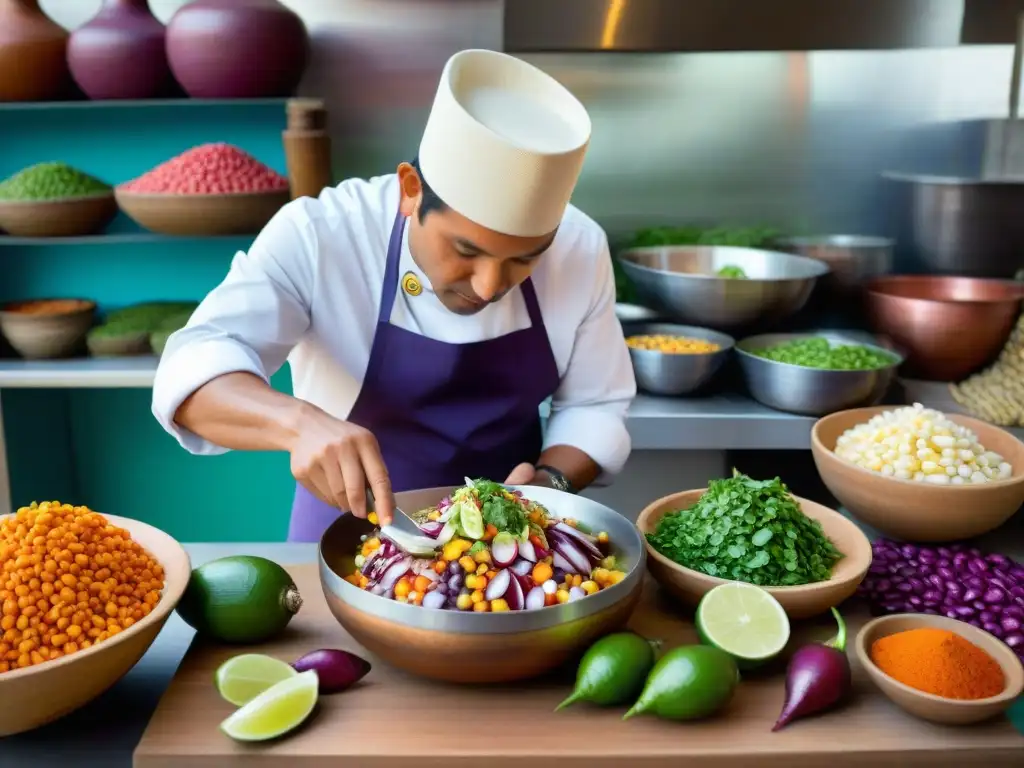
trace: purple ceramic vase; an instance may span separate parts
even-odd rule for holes
[[[277,0],[196,0],[179,9],[168,23],[166,43],[168,59],[175,78],[190,96],[197,98],[262,98],[291,96],[299,84],[308,60],[308,33],[300,17]]]
[[[104,0],[98,14],[72,33],[68,44],[67,57],[72,76],[83,92],[93,100],[157,98],[168,95],[172,88],[173,82],[165,50],[165,27],[151,13],[147,0]]]

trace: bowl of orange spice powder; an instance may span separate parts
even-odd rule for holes
[[[180,544],[165,533],[145,523],[56,502],[44,502],[19,509],[15,514],[0,516],[0,737],[33,729],[57,719],[87,704],[127,673],[146,652],[184,592],[191,573],[189,557]]]
[[[1002,714],[1024,690],[1024,668],[1013,650],[988,632],[961,621],[941,616],[918,614],[896,614],[872,620],[861,629],[856,640],[856,655],[870,678],[887,697],[909,713],[926,720],[947,725],[965,725],[983,721]]]

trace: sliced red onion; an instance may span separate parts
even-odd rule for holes
[[[510,609],[514,611],[522,610],[524,606],[525,600],[524,590],[520,581],[515,575],[512,575],[509,586],[504,596],[505,599],[508,604]]]
[[[519,543],[515,537],[507,533],[498,533],[492,541],[490,548],[493,561],[498,567],[503,568],[510,566],[515,562],[519,554]]]
[[[377,548],[370,556],[366,558],[360,572],[364,575],[369,577],[369,576],[378,560],[382,557],[381,552],[381,548]]]
[[[535,587],[526,595],[525,604],[525,610],[536,610],[545,607],[545,591],[540,587]]]
[[[554,532],[573,541],[581,551],[585,554],[595,563],[603,559],[604,555],[596,545],[596,540],[575,528],[563,522],[559,521],[553,527],[548,530],[549,534]]]
[[[521,559],[512,564],[511,569],[517,574],[521,576],[527,576],[533,571],[534,564],[524,559]]]
[[[412,558],[403,558],[386,569],[380,580],[380,585],[387,591],[391,590],[400,578],[410,571],[413,560]]]
[[[553,564],[556,570],[562,572],[563,576],[559,581],[564,581],[564,574],[574,574],[579,573],[571,563],[570,563],[556,551],[553,556]]]
[[[520,542],[518,546],[518,553],[521,558],[532,563],[538,562],[538,559],[535,548],[532,542],[528,540]]]
[[[402,553],[397,551],[389,556],[379,558],[375,564],[372,572],[369,577],[372,582],[379,581],[385,572],[393,565],[405,559],[406,556]]]
[[[562,535],[553,533],[550,540],[555,548],[557,554],[561,555],[564,560],[571,564],[574,573],[581,574],[589,574],[591,569],[591,562],[587,555],[571,540],[567,537]],[[556,566],[561,567],[556,561]]]
[[[509,589],[512,578],[511,572],[503,569],[497,572],[495,576],[487,585],[485,592],[485,598],[490,601],[502,598]]]
[[[444,523],[439,521],[428,521],[418,525],[425,535],[436,539],[444,527]]]

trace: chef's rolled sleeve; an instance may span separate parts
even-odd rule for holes
[[[615,313],[615,285],[607,241],[602,234],[600,246],[601,256],[597,261],[591,285],[592,302],[577,331],[568,367],[552,399],[544,446],[567,445],[577,448],[592,458],[603,470],[599,482],[607,482],[624,467],[631,450],[631,439],[625,422],[629,407],[636,394],[635,378],[621,325]]]
[[[153,389],[152,412],[160,424],[190,453],[206,455],[225,453],[226,449],[202,438],[174,422],[176,413],[184,401],[208,382],[228,373],[248,372],[267,381],[285,362],[291,350],[310,326],[310,306],[318,249],[315,235],[301,199],[285,206],[262,231],[248,251],[237,253],[225,279],[207,295],[193,314],[186,326],[169,337],[157,370]]]

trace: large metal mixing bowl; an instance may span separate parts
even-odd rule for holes
[[[877,335],[887,337],[907,358],[903,374],[911,378],[942,381],[960,381],[995,359],[1003,348],[1021,311],[1021,303],[1024,298],[1024,284],[1006,280],[937,276],[889,276],[872,281],[866,285],[866,303],[870,324]]]
[[[641,592],[646,555],[638,530],[628,519],[608,507],[587,498],[540,487],[512,486],[546,507],[554,517],[575,519],[596,531],[608,532],[612,548],[627,576],[622,582],[577,601],[530,611],[479,613],[432,609],[396,602],[356,587],[343,579],[355,569],[354,557],[362,536],[374,529],[372,525],[351,515],[342,515],[322,536],[319,554],[321,582],[327,603],[336,619],[361,645],[388,663],[419,676],[455,683],[498,683],[535,677],[560,665],[582,651],[597,638],[625,625],[635,607]],[[454,489],[449,486],[396,494],[398,505],[410,513],[436,504]]]
[[[994,278],[1012,278],[1024,265],[1024,180],[978,179],[886,173],[891,198],[886,205],[892,219],[891,226],[898,243],[899,259],[907,271]]]
[[[893,265],[894,241],[888,238],[863,235],[813,235],[807,236],[781,238],[774,245],[782,250],[822,261],[830,267],[830,274],[823,278],[822,284],[839,296],[857,294],[867,280],[891,273]]]
[[[754,399],[774,409],[809,416],[820,416],[858,406],[874,405],[885,395],[903,358],[895,352],[864,341],[860,334],[848,334],[836,331],[781,334],[767,334],[746,338],[735,346],[748,390]],[[862,345],[893,358],[892,365],[874,370],[827,370],[779,362],[758,356],[753,352],[769,347],[807,338],[823,338],[829,341],[831,346],[846,344]]]
[[[780,252],[727,246],[669,246],[629,249],[618,256],[624,273],[632,280],[641,299],[680,322],[727,331],[760,323],[770,324],[791,316],[805,305],[818,279],[830,271],[827,265],[815,259]],[[746,275],[745,279],[719,277],[717,272],[725,267],[739,267]]]
[[[721,369],[734,345],[734,339],[726,334],[699,327],[660,323],[622,323],[626,338],[635,335],[663,335],[678,336],[701,340],[718,345],[719,349],[713,352],[680,354],[666,353],[652,349],[629,348],[630,355],[638,387],[652,394],[667,396],[679,396],[692,393],[702,387]]]

